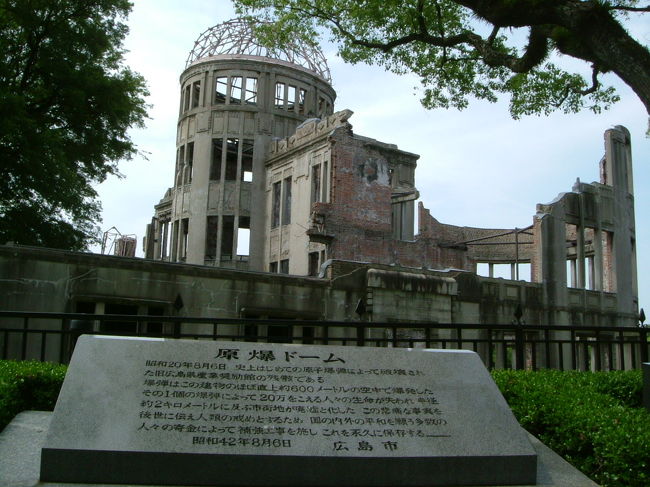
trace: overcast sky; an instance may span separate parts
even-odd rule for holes
[[[560,193],[570,191],[577,177],[584,182],[598,181],[598,164],[604,153],[603,131],[616,125],[625,125],[632,133],[640,306],[649,311],[650,289],[649,263],[650,259],[650,197],[647,190],[650,180],[650,140],[644,135],[649,119],[634,92],[612,78],[620,88],[621,101],[610,110],[599,115],[588,112],[572,115],[557,114],[547,117],[529,117],[519,120],[510,119],[505,102],[497,104],[473,102],[467,110],[425,110],[419,103],[416,77],[391,75],[376,67],[346,65],[336,57],[333,47],[325,45],[324,49],[332,74],[334,88],[337,92],[335,110],[350,109],[355,113],[350,120],[355,133],[397,145],[400,149],[419,154],[416,182],[423,203],[439,221],[455,225],[494,228],[526,227],[532,223],[537,203],[549,203]],[[138,255],[142,256],[142,238],[153,214],[153,208],[173,181],[176,127],[180,93],[179,78],[194,42],[207,28],[235,17],[229,0],[136,0],[129,22],[131,32],[126,43],[128,64],[147,79],[150,92],[150,118],[145,129],[132,131],[132,137],[148,160],[140,158],[119,165],[124,179],[111,178],[98,188],[103,207],[102,231],[114,226],[123,234],[135,234],[138,239]],[[636,22],[634,34],[646,44],[650,44],[650,27],[647,22]]]

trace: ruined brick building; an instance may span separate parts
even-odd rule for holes
[[[196,42],[181,76],[174,181],[157,205],[144,242],[145,259],[101,255],[5,245],[0,246],[0,310],[14,310],[221,318],[260,318],[381,322],[510,324],[519,311],[528,324],[636,326],[638,316],[633,181],[629,131],[619,126],[606,131],[600,181],[589,184],[580,182],[548,204],[538,205],[527,228],[485,229],[440,224],[421,203],[417,205],[417,233],[414,228],[418,192],[414,173],[419,156],[353,132],[350,110],[334,111],[335,96],[325,58],[318,50],[294,44],[273,52],[258,45],[249,25],[237,19],[207,30]],[[271,339],[319,338],[318,326],[292,326],[289,321],[283,326],[260,325],[258,333]],[[125,332],[136,326],[145,333],[169,324],[134,322],[122,323]],[[509,263],[512,279],[493,278],[493,267]],[[183,331],[200,333],[200,325],[183,322]],[[529,266],[531,281],[520,280],[519,268]],[[100,332],[113,325],[94,322],[93,331]],[[477,275],[478,265],[488,267],[490,276]],[[38,353],[41,345],[36,341],[26,347]],[[45,355],[60,353],[55,342]],[[218,326],[237,331],[238,323]],[[22,345],[4,343],[9,351]]]
[[[419,197],[415,182],[416,155],[353,132],[348,109],[333,113],[335,96],[325,58],[318,49],[293,44],[275,52],[259,46],[249,23],[237,19],[206,30],[197,41],[180,79],[181,89],[174,184],[159,203],[145,242],[147,259],[302,276],[332,277],[330,268],[334,262],[352,262],[436,270],[453,269],[476,273],[478,263],[512,265],[512,278],[518,280],[519,265],[530,263],[532,281],[544,284],[543,295],[564,311],[569,303],[568,287],[616,295],[616,316],[636,317],[636,278],[632,170],[628,130],[619,127],[606,132],[606,152],[601,164],[601,183],[580,184],[548,205],[539,205],[530,227],[522,229],[480,229],[440,224],[420,203],[418,233],[414,233],[415,200]]]

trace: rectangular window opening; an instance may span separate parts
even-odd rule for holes
[[[275,262],[271,262],[269,265],[269,272],[273,273],[277,273],[278,269],[278,263],[276,260]]]
[[[239,138],[229,138],[227,140],[226,169],[225,180],[229,181],[237,180],[237,164],[239,148]]]
[[[321,164],[316,165],[312,166],[311,177],[311,204],[321,201]]]
[[[322,190],[320,201],[324,202],[328,202],[328,187],[329,181],[328,162],[326,159],[323,163],[323,168],[321,188]]]
[[[291,223],[291,211],[292,189],[292,177],[284,178],[284,185],[282,211],[282,225],[286,225]]]
[[[285,84],[280,82],[278,82],[275,86],[275,108],[278,109],[283,109],[284,107]]]
[[[243,79],[241,76],[233,76],[231,79],[230,104],[241,104],[242,95]]]
[[[181,241],[181,258],[184,262],[187,256],[188,241],[189,227],[189,220],[190,219],[186,218],[181,220],[181,230],[182,234]]]
[[[221,179],[221,166],[223,147],[223,139],[213,139],[212,144],[212,157],[210,171],[210,180],[217,181]]]
[[[272,187],[272,212],[271,227],[274,228],[278,227],[280,223],[280,207],[281,199],[280,201],[281,193],[281,184],[278,180],[278,182],[274,183]]]
[[[253,174],[252,171],[253,161],[254,141],[251,139],[243,139],[242,144],[242,180],[246,182],[251,182]]]
[[[292,111],[295,109],[296,97],[296,87],[294,86],[289,85],[287,88],[287,110]]]
[[[205,258],[208,260],[214,260],[216,257],[217,245],[218,223],[218,216],[208,216],[206,226],[206,241]]]
[[[317,276],[319,272],[319,252],[310,252],[308,255],[308,276]]]
[[[194,142],[191,142],[187,144],[187,148],[186,155],[187,157],[186,162],[188,166],[188,183],[192,182],[193,174],[193,170],[194,148]]]
[[[302,115],[306,114],[305,113],[306,90],[301,88],[299,89],[298,108],[298,113]]]
[[[242,256],[249,256],[250,236],[250,228],[243,228],[238,228],[237,243],[237,255]]]
[[[192,108],[198,107],[200,103],[201,83],[200,81],[197,81],[192,84]]]
[[[245,103],[251,105],[257,105],[257,78],[247,78],[246,81],[245,99]]]
[[[280,261],[280,264],[279,273],[284,274],[289,274],[289,259],[284,259]]]
[[[183,111],[187,111],[190,107],[191,86],[187,85],[185,88],[184,93],[184,98]]]
[[[221,260],[232,260],[233,248],[234,226],[234,216],[227,215],[222,217],[222,224],[221,247]]]
[[[227,77],[216,77],[215,98],[215,104],[226,104],[227,86]]]

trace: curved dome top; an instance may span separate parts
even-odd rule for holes
[[[253,31],[253,24],[243,19],[234,19],[215,26],[203,32],[195,42],[194,47],[187,57],[186,68],[198,60],[212,56],[225,55],[244,55],[259,56],[291,63],[297,65],[314,73],[331,83],[331,75],[325,57],[318,47],[312,47],[295,41],[278,48],[269,48],[260,44]]]

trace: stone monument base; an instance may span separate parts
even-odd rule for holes
[[[0,435],[0,485],[8,487],[109,487],[108,484],[79,484],[44,482],[39,481],[39,473],[41,452],[49,426],[52,412],[26,411],[16,416]],[[530,442],[538,456],[537,467],[537,487],[599,487],[592,481],[531,435],[529,435]],[[140,485],[123,485],[120,487],[147,487]]]

